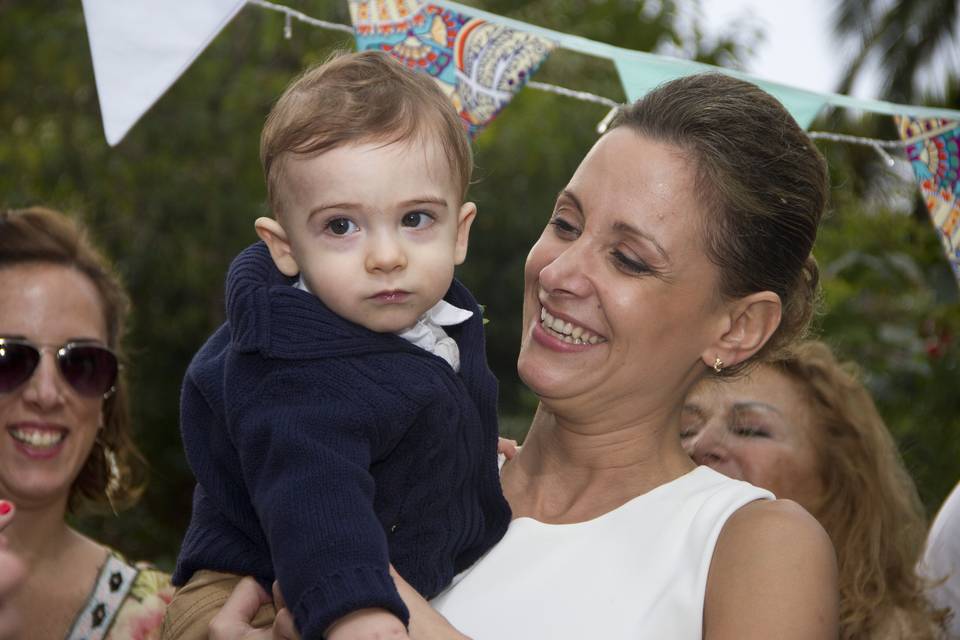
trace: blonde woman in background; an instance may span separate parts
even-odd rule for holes
[[[696,462],[771,491],[779,498],[793,499],[815,516],[830,536],[838,555],[840,596],[840,635],[841,639],[920,640],[941,636],[944,612],[933,610],[924,597],[922,581],[914,571],[926,533],[925,515],[913,482],[905,469],[894,442],[871,397],[849,364],[839,363],[828,346],[818,340],[799,344],[794,353],[760,365],[741,378],[705,380],[691,392],[684,407],[681,439]]]

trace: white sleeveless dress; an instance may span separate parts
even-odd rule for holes
[[[701,466],[681,477],[633,499],[596,519],[576,524],[550,525],[528,518],[513,519],[504,538],[430,603],[459,630],[475,640],[588,639],[620,640],[644,638],[678,640],[701,639],[705,584],[715,544],[726,519],[741,506],[758,499],[773,499],[773,494]]]

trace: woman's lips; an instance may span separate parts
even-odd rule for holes
[[[16,449],[30,458],[43,459],[54,457],[59,453],[68,434],[68,430],[62,427],[29,423],[18,423],[7,427],[8,433],[13,440]]]

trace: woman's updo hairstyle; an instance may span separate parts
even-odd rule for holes
[[[702,222],[707,256],[720,270],[720,294],[730,300],[761,291],[772,291],[780,297],[782,308],[781,324],[753,360],[767,361],[804,336],[814,312],[818,296],[819,272],[811,251],[828,198],[829,186],[826,162],[809,137],[776,98],[750,83],[720,73],[689,76],[665,83],[618,113],[610,128],[625,126],[648,138],[673,145],[690,154],[697,172],[693,187],[708,211]],[[733,374],[747,366],[747,362],[723,370]]]

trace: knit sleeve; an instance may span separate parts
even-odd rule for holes
[[[306,380],[296,374],[281,377],[268,376],[234,419],[228,420],[241,463],[241,473],[268,543],[275,573],[301,633],[307,638],[319,638],[335,620],[357,609],[376,607],[387,609],[407,624],[409,615],[388,573],[389,557],[386,536],[374,509],[374,482],[369,469],[386,425],[379,425],[369,409],[345,389],[337,389],[337,380]]]

